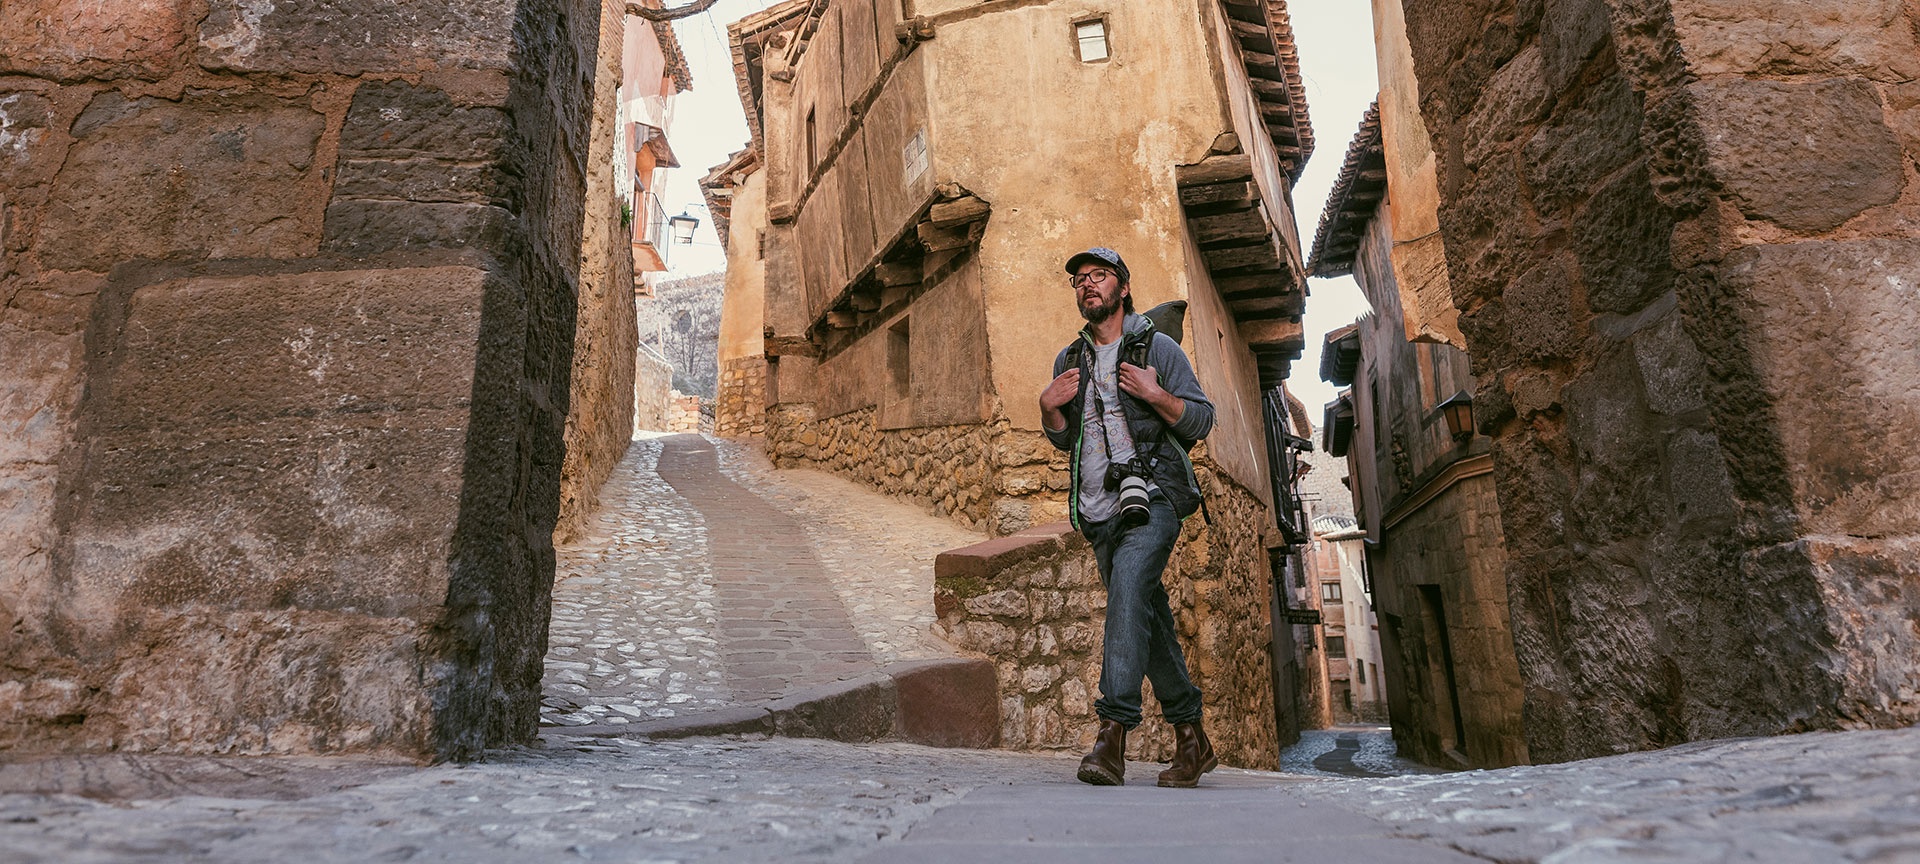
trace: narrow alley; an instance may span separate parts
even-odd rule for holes
[[[943,749],[886,740],[862,744],[757,734],[655,740],[627,731],[736,708],[894,663],[950,654],[932,634],[931,565],[937,552],[979,539],[949,522],[821,472],[772,470],[757,450],[729,441],[685,435],[641,437],[613,477],[592,531],[562,552],[540,742],[492,752],[483,763],[426,767],[357,759],[200,757],[143,755],[22,757],[0,762],[0,861],[24,864],[125,861],[333,861],[912,862],[1116,860],[1427,862],[1920,861],[1920,730],[1818,734],[1708,743],[1560,765],[1442,774],[1396,757],[1385,727],[1348,726],[1309,731],[1281,756],[1281,773],[1222,768],[1195,790],[1089,787],[1072,779],[1076,754]],[[1158,765],[1130,763],[1128,777],[1149,778]]]

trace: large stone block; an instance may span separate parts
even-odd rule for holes
[[[1691,85],[1706,143],[1709,168],[1749,216],[1765,219],[1797,232],[1829,231],[1869,208],[1894,203],[1905,187],[1902,148],[1884,121],[1877,90],[1865,81],[1834,79],[1804,82],[1735,79],[1702,81]]]
[[[74,484],[79,511],[69,528],[68,563],[78,624],[101,635],[114,624],[113,608],[327,609],[428,619],[445,599],[479,329],[482,271],[452,266],[437,269],[189,279],[143,287],[131,297],[111,373],[94,379],[81,420],[89,438],[85,465]]]
[[[127,259],[287,257],[311,253],[316,243],[323,196],[308,181],[325,116],[305,105],[260,97],[192,96],[178,103],[149,98],[130,100],[109,91],[97,96],[72,126],[74,142],[47,203],[35,245],[43,265],[53,269],[104,271]]]
[[[1535,207],[1544,215],[1563,215],[1588,197],[1604,179],[1633,161],[1638,152],[1637,136],[1640,130],[1640,103],[1623,76],[1616,75],[1586,89],[1539,128],[1522,150],[1522,165]]]
[[[373,4],[346,0],[211,0],[198,32],[196,60],[207,68],[251,72],[358,73],[385,71],[413,72],[425,64],[492,69],[508,69],[514,42],[512,30],[516,4],[501,2],[472,3],[459,0],[389,0]]]
[[[188,0],[120,0],[111,4],[92,0],[18,0],[0,8],[0,72],[20,72],[66,80],[88,77],[157,77],[164,73],[191,28],[191,9],[197,4]]]
[[[1673,3],[1674,25],[1691,67],[1703,76],[1729,73],[1779,75],[1837,73],[1887,81],[1911,80],[1920,76],[1920,46],[1916,46],[1911,4],[1895,0],[1774,0],[1759,8],[1749,0],[1679,0]]]
[[[1920,304],[1920,240],[1905,238],[1781,244],[1745,248],[1727,257],[1720,280],[1740,298],[1750,331],[1763,334],[1752,347],[1755,367],[1772,398],[1797,503],[1811,532],[1867,537],[1920,534],[1920,452],[1908,445],[1920,430]]]
[[[1671,289],[1674,281],[1670,259],[1670,242],[1674,221],[1673,214],[1657,199],[1643,167],[1621,173],[1596,192],[1570,225],[1588,305],[1594,312],[1632,313]]]

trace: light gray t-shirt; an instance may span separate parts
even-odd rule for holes
[[[1083,409],[1081,444],[1081,468],[1079,490],[1079,513],[1086,521],[1105,521],[1117,514],[1119,501],[1117,492],[1107,490],[1104,483],[1108,465],[1113,462],[1124,462],[1134,457],[1134,446],[1120,401],[1121,395],[1117,385],[1117,369],[1121,339],[1108,344],[1093,346],[1092,379],[1088,383]],[[1101,423],[1106,426],[1106,435],[1101,434]],[[1110,441],[1112,449],[1110,454],[1107,447]]]

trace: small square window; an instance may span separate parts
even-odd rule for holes
[[[1343,598],[1341,583],[1336,581],[1328,581],[1322,583],[1322,600],[1325,602],[1341,602]]]
[[[1074,31],[1078,46],[1078,53],[1080,61],[1089,63],[1104,61],[1109,58],[1109,53],[1106,24],[1104,19],[1094,19],[1074,23]]]

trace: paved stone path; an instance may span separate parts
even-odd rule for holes
[[[722,657],[734,696],[743,703],[767,701],[795,689],[852,678],[876,668],[864,642],[855,632],[837,591],[825,575],[802,524],[719,472],[713,445],[701,436],[679,435],[664,439],[657,470],[706,520],[712,582],[718,602]]]
[[[1691,864],[1709,862],[1909,864],[1920,861],[1920,728],[1716,742],[1560,765],[1385,779],[1318,778],[1227,769],[1209,775],[1200,790],[1168,790],[1143,783],[1159,766],[1131,763],[1129,787],[1096,789],[1071,781],[1072,757],[935,749],[902,744],[852,745],[800,739],[655,741],[577,738],[550,731],[544,748],[496,752],[483,764],[420,768],[335,759],[222,759],[120,756],[0,760],[0,862],[15,864],[118,862],[614,861],[621,862],[1153,862],[1502,862],[1506,864]]]
[[[951,656],[954,649],[933,635],[932,564],[938,552],[979,542],[984,536],[837,476],[808,470],[776,471],[752,442],[649,434],[636,440],[601,492],[602,506],[582,539],[559,549],[542,719],[546,727],[627,724],[761,702],[799,688],[848,678],[893,661]]]
[[[954,648],[932,634],[935,617],[932,592],[934,558],[941,552],[982,542],[987,536],[928,512],[925,508],[882,495],[865,486],[832,473],[804,469],[775,470],[757,445],[749,441],[714,439],[722,472],[781,510],[795,514],[807,532],[823,571],[838,589],[855,626],[878,663],[951,656]]]
[[[1283,772],[1313,776],[1368,778],[1443,773],[1440,769],[1433,768],[1399,757],[1389,726],[1337,726],[1329,729],[1303,731],[1299,741],[1281,752],[1280,765]]]
[[[698,510],[653,471],[662,442],[659,438],[637,439],[601,491],[602,509],[590,522],[585,539],[558,549],[547,671],[543,684],[543,725],[617,724],[709,710],[734,704],[736,698],[727,684],[717,636],[719,615],[707,552],[707,523]]]

